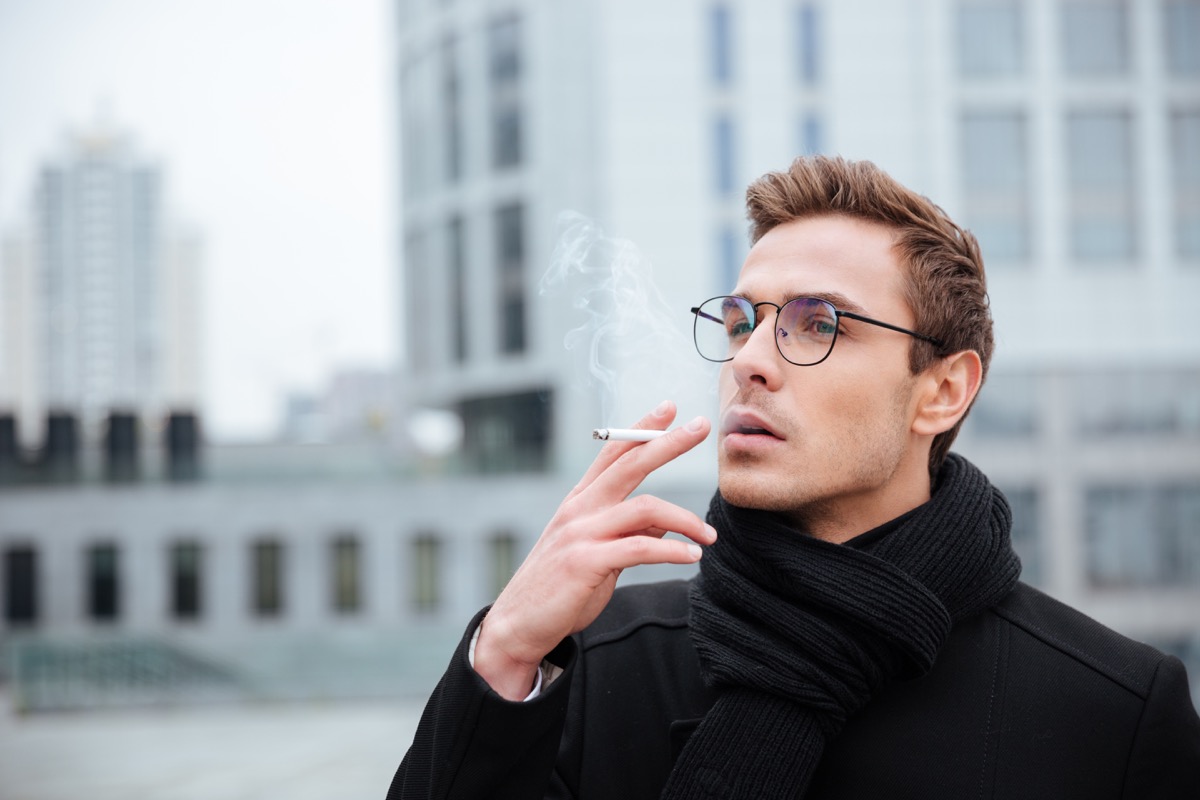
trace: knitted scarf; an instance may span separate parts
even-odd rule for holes
[[[940,472],[931,500],[907,515],[894,531],[861,547],[832,544],[797,531],[772,513],[733,507],[717,493],[710,506],[709,521],[720,534],[715,544],[708,548],[691,591],[691,633],[707,683],[720,691],[718,699],[684,747],[661,797],[671,800],[710,798],[803,798],[827,743],[839,733],[848,719],[891,681],[926,674],[954,623],[998,603],[1015,585],[1021,566],[1010,544],[1011,513],[1007,501],[970,462],[951,453]]]

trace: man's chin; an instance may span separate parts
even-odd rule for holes
[[[738,507],[770,511],[782,511],[788,508],[789,504],[780,490],[779,482],[764,478],[761,473],[751,475],[745,471],[734,468],[728,469],[722,466],[719,473],[718,488],[723,498],[728,502]]]

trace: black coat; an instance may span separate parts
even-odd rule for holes
[[[1016,800],[1200,798],[1200,726],[1180,661],[1123,637],[1022,583],[999,606],[956,625],[927,676],[895,684],[873,699],[828,746],[807,798],[1012,798]],[[658,797],[679,751],[716,696],[703,683],[688,632],[687,582],[622,587],[598,620],[580,636],[563,643],[551,656],[566,672],[530,703],[509,703],[491,691],[469,666],[466,645],[482,614],[475,619],[428,704],[413,743],[393,781],[388,800],[455,798],[651,800]]]

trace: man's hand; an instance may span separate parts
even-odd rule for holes
[[[541,660],[565,638],[589,625],[607,605],[622,569],[642,564],[697,562],[701,556],[700,544],[712,544],[717,533],[696,514],[652,496],[629,497],[650,473],[704,441],[711,428],[708,420],[700,418],[649,443],[612,442],[605,446],[577,486],[569,493],[528,556],[483,620],[475,650],[474,668],[497,693],[510,700],[522,700],[530,692]],[[677,410],[669,401],[641,420],[635,427],[663,430],[673,421]],[[669,530],[684,535],[695,543],[662,538]]]

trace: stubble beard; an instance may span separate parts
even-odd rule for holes
[[[911,387],[909,383],[898,388],[887,411],[888,425],[884,431],[878,428],[879,421],[861,415],[844,420],[842,435],[834,438],[811,437],[801,445],[811,451],[797,454],[795,467],[778,463],[778,455],[770,461],[754,453],[721,454],[718,466],[718,483],[722,496],[732,505],[780,513],[803,530],[839,529],[845,503],[886,486],[898,473],[910,446],[906,411]],[[825,473],[816,475],[803,473],[801,460]],[[793,426],[788,429],[796,433],[800,428]]]

